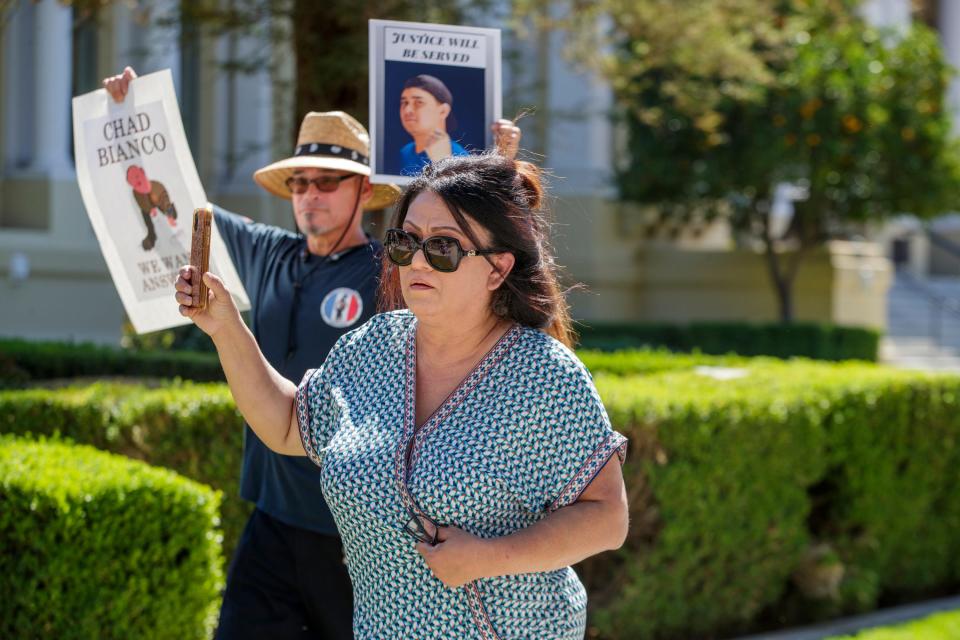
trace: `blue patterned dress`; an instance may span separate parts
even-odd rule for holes
[[[626,438],[613,430],[587,370],[567,348],[542,332],[514,325],[427,421],[415,428],[416,319],[408,310],[379,315],[341,338],[320,369],[308,370],[298,390],[296,404],[304,450],[321,469],[322,489],[341,533],[355,597],[354,634],[360,640],[412,638],[421,639],[583,639],[585,627],[586,593],[572,568],[479,580],[457,589],[448,588],[432,574],[404,527],[409,507],[443,525],[452,525],[483,538],[504,536],[536,523],[553,511],[574,502],[612,455],[625,456]]]

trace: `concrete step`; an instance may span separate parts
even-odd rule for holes
[[[881,342],[881,362],[900,368],[960,372],[960,349],[945,348],[931,341],[921,339],[909,340],[891,340],[887,338]]]
[[[910,279],[897,276],[888,294],[887,332],[881,344],[881,361],[896,367],[937,371],[960,371],[960,316],[939,309],[931,303],[929,295],[915,286]],[[921,282],[924,289],[944,298],[960,301],[960,278],[928,278]]]

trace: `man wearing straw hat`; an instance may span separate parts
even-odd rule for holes
[[[339,336],[366,321],[375,312],[381,245],[362,230],[362,211],[388,208],[399,194],[397,186],[370,184],[369,135],[361,124],[345,112],[308,113],[302,122],[294,155],[256,171],[253,179],[270,193],[291,200],[298,233],[253,222],[215,207],[215,220],[251,301],[250,327],[269,363],[288,380],[300,380],[307,369],[321,363]],[[306,458],[284,456],[271,452],[246,425],[240,495],[257,506],[247,523],[231,563],[216,638],[223,640],[246,638],[352,638],[352,589],[344,563],[339,536],[322,494],[318,469]],[[503,119],[493,125],[499,150],[512,158],[518,152],[520,129]],[[103,85],[116,101],[123,100],[136,73],[128,66],[121,75],[105,79]]]

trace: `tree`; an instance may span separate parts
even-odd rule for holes
[[[568,0],[516,0],[517,18],[529,18],[541,29],[566,31],[568,35],[568,55],[577,63],[598,72],[610,81],[622,106],[642,120],[656,122],[663,116],[659,105],[646,103],[643,99],[650,87],[665,82],[660,90],[675,101],[679,109],[706,128],[718,115],[714,107],[726,96],[748,99],[759,97],[756,91],[774,80],[766,64],[765,57],[778,51],[788,34],[777,26],[781,19],[775,3],[752,0]]]
[[[303,115],[310,110],[344,110],[364,121],[367,110],[368,90],[368,20],[373,18],[433,22],[468,23],[484,15],[491,6],[490,0],[380,0],[374,3],[345,0],[226,0],[183,0],[171,10],[144,0],[122,0],[135,9],[140,10],[143,20],[183,25],[182,37],[213,36],[232,34],[254,37],[264,44],[259,53],[239,59],[223,59],[218,62],[227,70],[241,73],[273,68],[276,63],[273,46],[290,43],[295,58],[294,107],[293,121],[297,128]],[[62,4],[76,8],[81,16],[89,16],[120,0],[61,0]],[[0,23],[13,7],[12,0],[0,0]],[[289,133],[292,145],[298,133],[294,130]]]
[[[597,31],[583,28],[583,20],[552,25],[573,29],[577,59],[609,77],[628,124],[629,144],[625,166],[618,179],[624,199],[658,205],[663,217],[683,224],[720,215],[727,217],[739,236],[762,246],[783,322],[793,320],[792,286],[803,257],[814,247],[859,223],[905,212],[930,217],[954,205],[960,183],[960,164],[944,96],[951,74],[935,34],[919,24],[903,34],[881,33],[865,24],[855,10],[856,3],[838,0],[784,0],[776,3],[739,0],[699,0],[678,5],[679,18],[660,0],[602,0],[589,4],[595,15],[606,15],[611,24],[607,54],[598,55]],[[807,188],[810,198],[797,204],[791,226],[782,234],[774,233],[769,216],[774,187],[781,182],[798,182]]]
[[[364,122],[368,104],[368,19],[378,19],[460,23],[488,8],[489,0],[454,2],[447,0],[381,0],[375,3],[340,0],[317,2],[310,0],[235,0],[225,3],[214,0],[205,0],[198,2],[181,2],[181,18],[185,23],[196,25],[214,34],[235,33],[258,34],[265,44],[275,44],[291,38],[296,70],[295,79],[294,121],[298,127],[300,120],[308,111],[342,110],[349,112]],[[230,63],[245,70],[264,68],[270,64],[269,47],[265,47],[263,56]],[[292,25],[292,31],[288,31],[286,25]]]

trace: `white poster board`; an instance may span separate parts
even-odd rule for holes
[[[118,293],[137,333],[145,333],[190,323],[179,314],[174,287],[180,266],[189,264],[193,210],[208,203],[184,134],[170,70],[165,70],[132,80],[128,95],[122,103],[115,102],[104,89],[73,98],[73,123],[76,170],[83,201]],[[249,300],[220,235],[214,226],[211,243],[210,271],[222,277],[241,311],[249,308]]]
[[[480,152],[492,146],[491,124],[501,117],[501,53],[500,30],[494,29],[395,21],[369,20],[369,40],[371,156],[372,181],[406,184],[429,163],[442,157]]]

